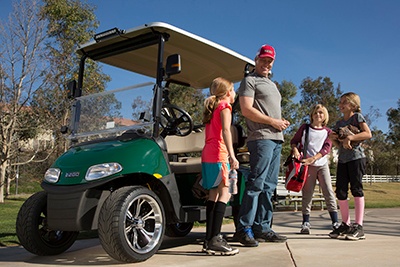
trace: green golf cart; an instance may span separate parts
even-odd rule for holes
[[[43,191],[35,193],[24,203],[19,212],[16,225],[17,235],[23,247],[35,255],[54,255],[62,253],[71,247],[81,231],[97,230],[101,245],[112,258],[124,262],[138,262],[146,260],[156,253],[162,243],[164,236],[181,237],[189,234],[195,221],[205,221],[205,201],[192,194],[201,173],[200,153],[204,145],[203,125],[195,125],[190,114],[170,101],[169,86],[176,84],[199,89],[208,88],[214,78],[220,76],[238,83],[254,65],[253,61],[227,48],[168,24],[157,22],[143,25],[129,30],[112,29],[94,36],[94,40],[81,46],[77,51],[81,55],[78,80],[69,83],[69,92],[72,102],[70,123],[61,129],[71,144],[69,149],[57,159],[46,172],[42,184]],[[89,59],[114,69],[123,70],[124,76],[119,76],[120,80],[129,80],[130,75],[137,75],[138,84],[88,95],[81,93],[86,91],[84,81],[85,63]],[[236,149],[245,145],[245,137],[240,127],[232,126]],[[227,208],[225,216],[232,216],[240,203],[240,192]],[[242,180],[244,173],[238,172]],[[199,104],[200,113],[203,107]]]

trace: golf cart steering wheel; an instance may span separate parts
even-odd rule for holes
[[[161,111],[162,118],[160,123],[162,128],[161,137],[165,137],[168,135],[186,136],[190,134],[193,130],[194,125],[191,116],[184,110],[177,106],[170,104],[165,103]]]

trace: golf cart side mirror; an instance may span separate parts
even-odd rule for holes
[[[72,80],[68,82],[67,87],[67,96],[70,100],[71,99],[81,96],[81,92],[77,87],[77,82],[74,80]]]
[[[181,64],[180,55],[178,54],[175,54],[168,56],[166,63],[166,73],[168,76],[180,73],[181,71]]]
[[[244,77],[248,76],[250,73],[254,72],[254,70],[255,66],[249,63],[248,62],[245,66],[244,73]]]
[[[60,132],[63,134],[67,134],[69,129],[67,125],[66,127],[65,125],[61,127]]]

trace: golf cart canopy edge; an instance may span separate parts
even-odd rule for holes
[[[156,78],[158,45],[159,36],[162,35],[166,41],[164,47],[164,59],[173,54],[179,54],[181,58],[182,72],[173,76],[174,82],[189,85],[195,88],[207,88],[213,79],[220,76],[225,78],[235,83],[240,81],[244,76],[245,65],[254,66],[254,61],[218,44],[168,24],[160,22],[154,22],[130,29],[125,31],[115,28],[97,35],[94,40],[83,45],[78,50],[79,54],[100,62],[147,76]],[[106,32],[113,33],[108,36]]]

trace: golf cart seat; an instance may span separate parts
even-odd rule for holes
[[[170,164],[172,172],[179,174],[184,173],[201,173],[201,156],[187,156],[188,152],[189,153],[201,152],[204,146],[205,138],[205,131],[199,132],[193,132],[189,135],[184,137],[174,136],[167,136],[165,139],[167,146],[167,152],[170,157]],[[235,150],[245,145],[245,138],[243,130],[240,125],[232,125],[231,128],[233,146]],[[238,158],[239,162],[248,162],[248,153],[239,153]]]

